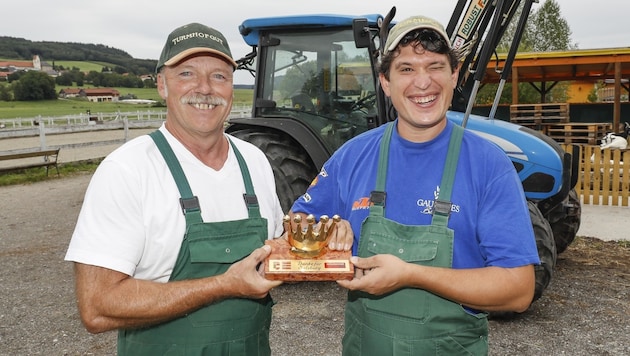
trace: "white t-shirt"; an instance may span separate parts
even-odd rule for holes
[[[65,259],[71,261],[103,267],[121,272],[139,279],[167,282],[169,278],[179,252],[186,224],[179,200],[180,193],[166,163],[154,142],[147,134],[127,142],[105,158],[94,174],[86,192],[84,201]],[[166,130],[164,124],[160,129],[175,153],[183,169],[192,191],[199,199],[203,221],[212,222],[244,219],[248,216],[243,197],[245,189],[239,165],[231,146],[227,161],[221,169],[217,171],[203,164]],[[261,215],[268,220],[268,238],[280,236],[283,230],[282,222],[283,212],[276,194],[273,172],[265,155],[254,145],[229,135],[247,163],[260,208]]]

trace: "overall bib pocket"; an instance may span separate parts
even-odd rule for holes
[[[438,229],[434,226],[412,226],[402,225],[390,220],[383,218],[368,217],[364,223],[359,250],[359,256],[367,257],[379,254],[389,254],[397,257],[406,262],[428,266],[443,266],[450,261],[450,254],[445,255],[442,250],[448,250],[448,244],[440,243],[449,234],[444,228]],[[419,323],[424,323],[431,313],[429,300],[437,297],[423,290],[412,288],[406,288],[384,295],[377,296],[366,293],[357,294],[362,298],[366,312],[387,315],[392,318]]]
[[[203,275],[219,275],[226,272],[230,266],[248,256],[254,249],[263,245],[260,234],[261,229],[247,225],[256,225],[256,219],[242,221],[234,221],[218,223],[191,225],[187,236],[191,270]],[[267,303],[271,301],[269,297],[259,300],[232,298],[218,301],[187,316],[193,326],[206,326],[226,322],[253,320],[259,317],[259,313],[266,312]],[[235,227],[240,225],[240,229]]]
[[[193,236],[196,234],[189,234],[190,263],[200,263],[232,264],[246,257],[253,252],[253,249],[263,246],[263,243],[258,236],[250,231],[240,231],[242,232],[219,236],[212,236],[212,238]]]

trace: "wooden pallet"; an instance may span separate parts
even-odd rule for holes
[[[510,106],[510,122],[511,122],[537,130],[541,130],[543,125],[553,123],[565,123],[569,122],[569,103],[554,103],[552,104],[519,104]]]
[[[543,133],[560,143],[571,144],[569,143],[577,144],[598,145],[600,140],[606,133],[612,130],[612,123],[559,123],[553,124],[549,123],[544,125]]]

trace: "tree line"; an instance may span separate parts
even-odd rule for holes
[[[99,44],[87,44],[67,42],[32,41],[20,38],[0,36],[0,58],[20,60],[31,60],[34,55],[38,55],[44,60],[54,65],[54,61],[94,61],[111,63],[121,68],[122,71],[137,75],[149,74],[154,72],[158,60],[142,59],[136,59],[126,52],[122,50]]]

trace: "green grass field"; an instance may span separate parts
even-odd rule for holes
[[[34,101],[0,101],[0,119],[23,118],[30,118],[40,116],[48,117],[53,116],[74,115],[84,113],[89,109],[93,114],[100,113],[105,113],[121,111],[124,112],[128,111],[147,110],[153,107],[152,105],[138,104],[129,104],[113,102],[109,102],[95,103],[80,99],[56,99],[58,100]],[[114,88],[119,91],[121,95],[133,94],[139,99],[148,99],[162,101],[155,88]],[[234,89],[234,105],[251,105],[253,92],[251,89]],[[56,89],[57,92],[67,86],[59,86]],[[89,88],[89,86],[84,86],[84,88]]]
[[[95,71],[100,73],[103,67],[107,67],[112,68],[116,66],[110,63],[102,62],[78,61],[55,61],[55,66],[62,66],[66,69],[69,70],[75,67],[80,69],[79,70],[83,72]]]

